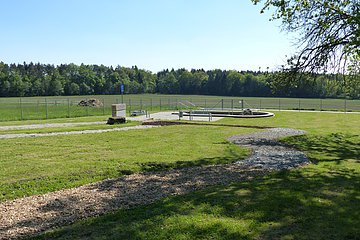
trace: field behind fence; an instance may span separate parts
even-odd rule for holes
[[[276,98],[238,97],[205,96],[191,95],[165,95],[143,94],[141,95],[109,95],[87,96],[51,97],[34,97],[12,98],[0,98],[0,121],[40,119],[62,118],[88,116],[111,115],[111,105],[117,103],[126,103],[128,112],[141,109],[151,111],[182,110],[200,108],[241,108],[287,110],[339,111],[344,112],[360,111],[360,100],[330,99]],[[96,107],[86,107],[77,105],[82,100],[94,99],[99,99],[102,104]]]

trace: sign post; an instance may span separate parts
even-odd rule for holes
[[[124,93],[124,85],[122,84],[121,83],[120,88],[122,99],[122,103],[124,103],[123,95]]]

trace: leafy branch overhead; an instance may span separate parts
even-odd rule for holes
[[[264,0],[251,0],[255,4],[262,2],[264,5],[261,12],[274,10],[271,20],[282,20],[282,25],[285,31],[300,33],[299,44],[300,51],[288,60],[288,64],[284,70],[295,72],[312,72],[319,73],[329,71],[333,72],[352,73],[356,70],[360,62],[360,0]]]

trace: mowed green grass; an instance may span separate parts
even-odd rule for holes
[[[308,134],[304,136],[293,137],[284,139],[287,143],[295,146],[306,152],[314,164],[288,171],[282,171],[248,181],[236,183],[226,186],[218,186],[176,197],[170,197],[150,205],[127,210],[120,210],[115,213],[96,218],[92,218],[43,234],[35,239],[359,239],[360,233],[360,124],[360,115],[301,113],[278,112],[275,118],[263,119],[253,119],[247,122],[240,119],[223,119],[221,123],[281,127],[290,127],[307,130]]]
[[[53,136],[47,137],[4,139],[0,139],[1,148],[0,155],[0,201],[74,187],[108,178],[112,178],[136,172],[157,171],[190,166],[209,164],[217,164],[233,162],[245,158],[250,151],[238,147],[226,141],[226,137],[256,130],[250,129],[222,127],[190,126],[170,126],[143,130],[136,130],[91,134]]]
[[[298,112],[276,111],[272,111],[275,115],[275,117],[270,117],[254,119],[252,118],[247,119],[243,118],[238,119],[236,118],[224,118],[218,122],[214,122],[214,124],[222,123],[225,124],[237,124],[246,126],[277,127],[301,129],[306,131],[310,134],[327,134],[340,132],[343,133],[360,134],[360,114],[356,113],[337,113],[315,112]]]
[[[122,96],[118,95],[73,96],[39,97],[9,98],[0,98],[0,121],[25,120],[38,119],[67,118],[86,116],[111,115],[111,104],[119,103],[123,102],[127,104],[127,109],[129,112],[133,110],[140,109],[151,111],[157,111],[186,109],[190,107],[221,108],[239,108],[243,105],[238,102],[244,100],[243,108],[266,109],[289,109],[320,110],[343,111],[360,111],[360,100],[328,99],[314,99],[276,98],[244,97],[209,96],[199,95],[170,95],[148,94],[131,94]],[[99,107],[81,107],[76,105],[82,100],[96,98],[105,104]]]

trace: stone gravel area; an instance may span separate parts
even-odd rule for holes
[[[258,133],[230,137],[230,138],[227,140],[236,144],[251,148],[253,152],[251,156],[248,159],[238,162],[239,165],[246,166],[250,166],[254,168],[259,169],[280,170],[294,168],[302,165],[308,161],[306,155],[302,152],[288,146],[278,141],[278,138],[299,135],[305,134],[306,131],[283,128],[272,128],[267,131]]]
[[[290,136],[305,133],[302,131],[276,128],[260,133],[234,136],[228,139],[236,144],[252,148],[253,152],[252,156],[245,160],[231,164],[195,167],[156,173],[150,173],[136,174],[86,185],[72,189],[67,189],[42,195],[28,197],[0,203],[0,239],[12,239],[35,235],[52,228],[69,224],[80,219],[112,212],[120,208],[130,208],[141,205],[148,204],[171,195],[178,195],[205,188],[209,186],[247,180],[257,176],[263,175],[271,171],[296,167],[309,163],[304,154],[290,147],[280,143],[275,139],[285,136]]]

